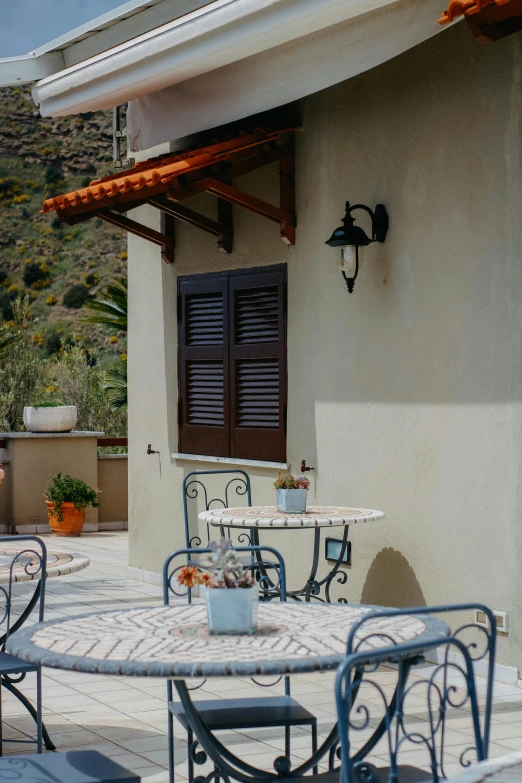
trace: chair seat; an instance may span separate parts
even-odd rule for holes
[[[38,783],[140,783],[141,777],[129,771],[111,759],[104,756],[96,751],[89,750],[46,754],[0,757],[0,780],[38,781]]]
[[[276,697],[266,697],[234,699],[199,700],[194,703],[199,715],[206,724],[210,730],[226,730],[263,727],[267,726],[311,725],[316,722],[316,717],[290,696],[278,696]],[[170,701],[168,706],[170,711],[175,715],[184,727],[188,729],[188,723],[183,706],[180,702]]]
[[[38,671],[39,667],[38,665],[27,663],[13,655],[5,652],[0,652],[0,675],[5,674],[15,674]]]

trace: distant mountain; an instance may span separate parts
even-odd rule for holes
[[[61,225],[55,215],[39,215],[43,198],[72,190],[112,171],[112,121],[110,112],[99,112],[54,119],[42,118],[27,88],[2,88],[0,92],[0,308],[6,318],[10,318],[10,303],[18,294],[27,292],[31,299],[31,310],[35,318],[32,328],[35,342],[45,355],[52,355],[72,335],[79,335],[87,345],[97,347],[103,364],[109,364],[126,349],[125,335],[113,338],[101,328],[80,322],[82,301],[95,293],[116,275],[126,275],[126,234],[96,218],[72,228]]]

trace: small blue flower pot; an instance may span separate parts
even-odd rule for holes
[[[277,507],[280,512],[287,513],[306,513],[307,489],[300,488],[298,489],[276,489]]]

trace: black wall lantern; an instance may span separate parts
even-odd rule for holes
[[[369,207],[362,204],[356,204],[352,206],[346,201],[346,213],[342,220],[343,226],[338,227],[326,243],[328,246],[338,248],[338,263],[342,271],[349,293],[353,292],[354,285],[363,259],[363,248],[376,241],[382,244],[385,240],[389,225],[388,214],[383,204],[378,204],[373,212]],[[355,220],[352,216],[352,212],[358,209],[362,209],[370,215],[372,223],[372,235],[370,239],[363,229],[355,225]]]

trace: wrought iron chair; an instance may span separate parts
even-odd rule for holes
[[[341,783],[398,783],[427,780],[437,783],[444,776],[445,733],[447,714],[452,708],[461,710],[469,707],[474,734],[468,747],[459,755],[462,767],[487,758],[488,750],[496,640],[496,624],[492,612],[482,605],[468,604],[453,606],[425,607],[416,609],[374,611],[359,620],[352,629],[348,641],[348,656],[339,668],[336,681],[336,698],[339,723],[341,770]],[[397,645],[379,627],[379,618],[409,614],[421,618],[426,615],[467,611],[477,609],[488,618],[489,628],[467,623],[449,636],[428,644],[421,639]],[[401,764],[401,752],[407,748],[425,749],[428,772]],[[391,696],[375,676],[380,664],[395,665],[397,673],[394,692]],[[427,720],[419,722],[417,715],[412,729],[409,723],[409,708],[414,696],[423,694],[426,699]],[[386,741],[386,754],[389,758],[389,766],[378,768],[364,759],[383,737]],[[474,670],[481,667],[486,674],[485,705],[481,716]],[[369,741],[359,750],[354,751],[351,738],[369,727],[377,719],[377,727]],[[430,650],[438,657],[436,666],[417,677],[414,666],[425,662]],[[371,689],[376,699],[357,705],[357,697],[362,685]],[[334,772],[335,747],[333,744],[330,759],[331,772],[321,777],[331,777]],[[483,637],[480,644],[472,634],[472,628]]]
[[[202,499],[205,511],[218,507],[229,508],[231,499],[246,500],[246,505],[251,506],[251,487],[249,475],[243,470],[235,469],[233,470],[222,470],[192,471],[184,477],[182,486],[186,548],[199,547],[203,545],[200,535],[191,536],[190,529],[188,501]],[[226,482],[223,488],[221,497],[210,497],[209,488],[203,477],[211,476],[226,477]],[[251,540],[249,534],[245,531],[238,537],[238,543],[251,545],[259,542]],[[211,538],[210,527],[207,522],[207,546]]]
[[[39,537],[28,535],[0,536],[0,542],[13,544],[13,554],[3,566],[9,569],[9,581],[4,585],[0,585],[0,597],[4,602],[3,611],[0,607],[0,624],[2,632],[0,639],[0,675],[1,685],[19,699],[36,721],[37,740],[15,739],[4,740],[2,734],[1,707],[1,687],[0,690],[0,755],[2,755],[3,742],[26,743],[36,743],[38,753],[42,752],[43,739],[48,750],[55,750],[42,722],[42,679],[40,666],[27,663],[4,651],[8,638],[20,628],[34,609],[38,608],[38,622],[44,621],[45,588],[47,564],[47,551],[44,543]],[[22,611],[14,618],[13,603],[18,610],[21,599],[13,597],[13,585],[16,580],[14,568],[21,565],[34,582],[34,590],[28,598]],[[36,710],[29,700],[14,686],[24,680],[27,674],[32,672],[36,673]],[[22,542],[33,542],[33,546],[29,545],[23,549]]]
[[[312,753],[317,751],[317,720],[315,716],[291,697],[289,677],[285,677],[285,694],[280,696],[234,699],[198,700],[197,705],[200,717],[211,731],[269,727],[283,727],[285,732],[285,756],[290,759],[291,747],[291,726],[310,726]],[[286,571],[282,556],[274,548],[267,546],[232,547],[237,552],[244,552],[249,556],[246,566],[258,579],[261,595],[273,588],[274,581],[279,591],[282,601],[286,601]],[[169,782],[174,783],[174,716],[178,719],[187,731],[189,783],[194,780],[194,764],[204,764],[207,758],[205,752],[197,749],[198,743],[194,738],[182,704],[173,700],[172,681],[167,682],[169,755]],[[163,568],[164,605],[169,605],[171,596],[186,597],[190,603],[192,599],[192,588],[180,588],[175,576],[186,562],[197,564],[192,558],[212,552],[209,548],[189,548],[175,552],[168,557]],[[278,578],[272,576],[269,585],[265,583],[266,577],[259,577],[260,570],[269,565],[277,573]],[[275,558],[267,562],[262,557],[264,551]],[[182,556],[184,563],[174,566],[174,560]]]

